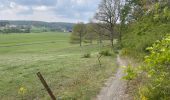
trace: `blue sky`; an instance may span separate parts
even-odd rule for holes
[[[0,20],[34,20],[52,22],[78,22],[82,21],[84,22],[88,22],[90,18],[92,18],[95,13],[97,8],[100,1],[101,0],[0,0]]]

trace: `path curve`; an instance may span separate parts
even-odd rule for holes
[[[102,88],[100,92],[97,96],[95,100],[130,100],[128,96],[128,94],[126,94],[127,85],[127,81],[126,80],[122,80],[121,77],[124,75],[122,71],[124,70],[120,67],[123,66],[125,66],[129,63],[124,59],[122,59],[118,54],[117,58],[117,62],[119,66],[119,67],[114,75],[115,76],[110,77],[103,88]]]

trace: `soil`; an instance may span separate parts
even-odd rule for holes
[[[127,59],[121,58],[118,54],[117,59],[117,63],[119,66],[119,67],[114,75],[108,79],[108,80],[105,84],[105,85],[101,90],[95,99],[96,100],[132,100],[128,94],[127,93],[127,83],[129,83],[125,80],[121,79],[122,77],[123,75],[124,77],[123,68],[120,66],[127,66],[129,63]]]

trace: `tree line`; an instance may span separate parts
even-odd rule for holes
[[[71,42],[74,43],[80,43],[80,47],[82,44],[82,40],[89,40],[91,44],[92,42],[92,40],[98,40],[98,43],[102,43],[103,40],[110,40],[110,43],[113,48],[114,45],[113,40],[119,38],[117,39],[121,40],[121,36],[119,30],[119,23],[117,23],[120,19],[121,9],[122,5],[123,5],[121,0],[102,0],[98,6],[98,10],[95,15],[93,19],[87,24],[85,24],[81,22],[74,25],[72,34],[71,38]]]
[[[98,43],[102,44],[103,40],[104,40],[108,39],[107,34],[105,34],[107,30],[100,28],[101,27],[97,24],[99,23],[91,23],[93,22],[89,23],[85,24],[86,23],[81,22],[76,24],[73,26],[73,29],[71,37],[71,43],[76,43],[80,44],[81,47],[82,45],[82,43],[88,43],[92,44],[94,40],[95,42],[97,39]]]
[[[113,44],[114,39],[117,39],[119,42],[121,47],[121,43],[123,34],[128,27],[128,25],[130,25],[133,23],[143,19],[145,15],[146,17],[148,13],[148,16],[152,14],[153,6],[158,3],[162,5],[166,5],[169,6],[170,4],[169,0],[101,0],[100,4],[98,5],[98,9],[95,15],[90,22],[90,23],[85,24],[82,22],[80,22],[76,24],[73,26],[73,30],[71,38],[71,43],[79,43],[81,47],[83,41],[88,41],[92,44],[92,40],[98,40],[101,42],[106,39],[109,40],[112,47],[114,46],[114,42]],[[152,17],[154,16],[149,16]]]
[[[30,33],[31,27],[30,26],[22,25],[18,26],[16,25],[12,25],[7,21],[3,21],[1,22],[0,23],[0,33]]]
[[[56,22],[51,22],[35,21],[27,21],[13,20],[15,21],[11,20],[0,20],[0,29],[1,33],[13,33],[11,32],[18,33],[26,33],[30,31],[31,32],[54,32],[58,31],[59,32],[71,32],[72,30],[72,26],[75,24],[73,23]]]

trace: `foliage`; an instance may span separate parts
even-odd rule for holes
[[[140,96],[140,100],[169,100],[170,98],[170,59],[170,34],[168,34],[161,40],[157,40],[152,46],[147,48],[147,50],[149,53],[146,57],[145,55],[144,64],[136,69],[130,65],[126,67],[122,67],[125,68],[124,73],[127,75],[122,77],[123,79],[130,80],[136,77],[139,78],[138,75],[142,75],[143,77],[143,81],[140,85],[138,84],[138,99]],[[140,73],[142,74],[139,74]]]
[[[82,43],[84,35],[87,33],[86,29],[86,25],[85,24],[81,22],[82,23],[78,23],[73,26],[73,31],[71,37],[71,43],[79,43],[81,47],[82,45]]]
[[[22,28],[17,27],[13,28],[8,28],[1,30],[0,31],[3,33],[30,33],[30,28],[29,27],[27,28]]]
[[[123,37],[121,42],[122,48],[121,52],[119,52],[123,55],[130,55],[136,58],[140,58],[142,61],[144,57],[144,59],[145,63],[144,65],[140,66],[138,70],[137,70],[132,67],[128,67],[124,70],[127,75],[122,78],[127,79],[132,79],[137,75],[142,75],[142,81],[140,85],[138,85],[138,90],[139,90],[137,98],[141,100],[169,100],[170,98],[170,72],[170,62],[170,34],[166,34],[170,32],[170,7],[167,1],[165,3],[165,0],[156,1],[153,3],[148,3],[148,5],[146,5],[147,1],[145,0],[130,0],[132,5],[126,5],[131,7],[132,6],[137,5],[135,6],[141,8],[137,11],[136,15],[133,11],[128,14],[127,13],[126,19],[128,18],[131,13],[132,19],[128,20],[127,24],[124,24]],[[127,10],[123,13],[126,14]],[[145,57],[145,59],[144,56],[146,55],[149,55]],[[140,73],[141,74],[136,74],[136,73]],[[142,10],[141,12],[139,11]],[[156,43],[154,42],[157,41]]]
[[[123,48],[125,48],[129,50],[129,54],[135,57],[142,58],[144,55],[145,54],[149,52],[146,49],[147,47],[152,45],[154,42],[154,41],[162,39],[162,37],[166,35],[166,33],[170,32],[170,28],[169,30],[170,24],[169,16],[170,12],[169,13],[170,9],[166,4],[162,4],[156,3],[147,11],[149,12],[145,12],[146,14],[145,13],[141,19],[140,17],[140,20],[134,22],[128,23],[128,26],[126,26],[123,32],[124,33],[123,36],[121,44]],[[159,16],[158,19],[158,20],[153,17],[155,16]]]
[[[122,48],[120,52],[120,55],[124,56],[129,54],[130,50],[129,52],[129,49],[125,48]]]
[[[116,29],[116,26],[120,16],[121,0],[101,0],[100,4],[98,5],[98,9],[95,15],[95,19],[101,24],[102,24],[104,25],[100,25],[100,27],[107,30],[108,32],[108,34],[107,34],[109,37],[111,44],[112,48],[114,45],[114,43],[113,42],[115,34],[117,34],[118,33]]]
[[[94,39],[95,41],[97,38],[96,39],[97,35],[95,31],[94,32],[95,29],[93,28],[95,28],[93,23],[89,23],[87,24],[86,25],[86,33],[84,37],[84,42],[88,43],[92,43]]]
[[[89,53],[87,53],[83,55],[83,58],[90,58],[91,56],[91,54]]]
[[[114,54],[109,50],[103,50],[99,52],[100,55],[107,56],[112,56]]]
[[[169,3],[162,2],[160,3],[156,3],[149,9],[147,13],[146,13],[149,18],[150,16],[149,20],[153,22],[158,24],[159,23],[168,23],[170,20],[170,8],[168,4]]]
[[[124,72],[126,75],[122,77],[122,79],[131,80],[135,77],[136,77],[137,74],[133,67],[130,65],[129,64],[126,68],[126,66],[122,66],[123,69],[124,67]]]
[[[170,65],[170,35],[167,35],[163,40],[159,41],[158,41],[152,45],[153,46],[146,49],[150,51],[150,53],[149,55],[145,57],[145,64],[142,68],[143,71],[146,72],[148,80],[144,85],[145,85],[145,88],[147,88],[147,91],[142,91],[148,99],[149,100],[157,100],[155,99],[163,100],[161,99],[166,100],[170,99]]]

